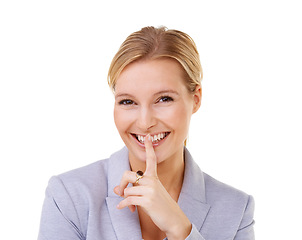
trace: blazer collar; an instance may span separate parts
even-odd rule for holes
[[[185,159],[185,170],[183,183],[180,195],[178,201],[180,207],[189,219],[196,227],[199,231],[201,229],[203,224],[210,209],[210,205],[206,203],[205,184],[204,177],[203,173],[193,159],[187,148],[184,149]]]
[[[108,196],[106,200],[110,216],[117,238],[118,239],[142,239],[139,219],[137,211],[133,213],[127,208],[120,210],[115,208],[122,199],[113,192],[115,186],[119,185],[122,176],[125,170],[130,170],[128,156],[128,150],[125,146],[123,149],[113,154],[110,158],[108,164]],[[191,222],[195,225],[198,230],[200,230],[206,217],[210,207],[206,202],[204,176],[198,166],[194,161],[188,150],[185,147],[185,171],[183,185],[178,201],[179,205]]]

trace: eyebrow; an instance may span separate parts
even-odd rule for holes
[[[115,98],[126,97],[134,97],[130,94],[124,93],[119,94],[115,95]]]
[[[177,91],[173,90],[163,90],[158,92],[157,91],[154,95],[153,93],[153,96],[165,94],[169,93],[179,95],[179,93]],[[117,94],[115,97],[115,98],[124,97],[134,97],[133,95],[126,93],[119,93],[121,94]]]
[[[159,95],[167,93],[170,93],[178,95],[180,94],[176,91],[174,90],[163,90],[161,91],[160,91],[154,94],[155,95]]]

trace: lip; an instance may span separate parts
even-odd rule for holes
[[[158,135],[160,133],[166,133],[167,135],[161,140],[159,142],[153,143],[152,144],[154,148],[159,146],[164,143],[170,134],[172,132],[168,132],[168,131],[166,132],[160,132],[152,134],[150,134],[151,136]],[[145,134],[140,134],[130,133],[130,134],[134,140],[140,147],[145,148],[145,145],[139,141],[138,140],[136,137],[136,135],[146,136],[146,134],[144,135]]]

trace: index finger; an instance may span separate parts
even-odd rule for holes
[[[157,161],[154,149],[152,143],[150,134],[148,134],[145,138],[145,143],[144,141],[146,152],[146,170],[144,174],[145,175],[153,176],[157,176]]]

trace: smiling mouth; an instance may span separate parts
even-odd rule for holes
[[[170,133],[171,132],[163,132],[158,134],[152,135],[151,136],[151,140],[153,144],[158,143],[167,137]],[[146,135],[132,134],[130,135],[134,136],[140,143],[144,144]]]

